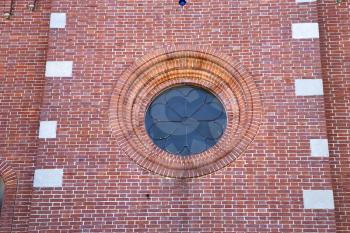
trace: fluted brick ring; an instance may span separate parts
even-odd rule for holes
[[[128,68],[118,80],[112,95],[110,105],[110,125],[117,144],[125,154],[138,164],[144,168],[164,176],[182,178],[202,176],[213,172],[227,165],[236,159],[247,147],[252,141],[258,130],[261,112],[259,94],[252,77],[238,62],[227,56],[210,49],[205,49],[190,47],[172,47],[158,50],[139,59],[132,66]],[[166,89],[182,84],[198,86],[209,90],[219,98],[225,107],[227,118],[227,126],[223,135],[217,144],[202,153],[184,157],[171,154],[157,147],[148,135],[144,123],[147,108],[158,95]]]
[[[14,213],[16,199],[17,187],[17,176],[16,174],[10,165],[4,160],[0,159],[0,176],[3,180],[5,185],[4,199],[2,204],[3,204],[2,208],[0,212],[1,213],[0,218],[0,233],[7,232],[11,232],[11,229]]]

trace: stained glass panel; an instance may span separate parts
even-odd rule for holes
[[[175,87],[167,90],[160,94],[152,103],[148,109],[145,120],[146,128],[149,135],[155,144],[162,149],[170,153],[182,156],[187,156],[200,153],[205,151],[217,143],[217,142],[223,134],[227,124],[227,118],[225,110],[222,104],[217,97],[208,91],[200,87],[183,85]]]

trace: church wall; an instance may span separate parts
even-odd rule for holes
[[[325,28],[335,25],[323,18],[339,16],[327,16],[322,12],[335,9],[329,1],[239,1],[219,0],[209,1],[189,0],[183,9],[173,0],[151,1],[83,1],[53,0],[49,3],[39,0],[34,13],[27,10],[25,1],[16,1],[13,17],[1,21],[1,46],[5,56],[1,55],[1,69],[5,75],[0,97],[1,117],[0,158],[10,164],[19,178],[13,222],[9,223],[14,232],[208,232],[332,232],[348,230],[346,195],[346,163],[340,163],[339,159],[346,159],[346,136],[338,136],[338,127],[346,131],[346,123],[340,123],[336,111],[344,113],[345,105],[334,105],[334,88],[344,82],[347,70],[340,65],[337,75],[331,73],[333,62],[333,50],[345,59],[346,53],[339,49],[338,45],[346,46],[345,41],[331,42],[337,37]],[[228,56],[248,72],[258,89],[259,108],[255,109],[260,115],[257,132],[249,146],[232,163],[207,175],[191,178],[173,178],[165,177],[141,167],[130,158],[128,139],[120,139],[111,128],[111,99],[127,72],[139,58],[145,61],[158,55],[159,51],[183,50],[214,52],[224,59]],[[349,30],[346,22],[337,23],[343,35]],[[326,39],[324,44],[319,41],[318,22],[320,22],[320,37]],[[341,11],[339,17],[346,17],[347,12]]]

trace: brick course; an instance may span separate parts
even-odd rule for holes
[[[348,65],[349,3],[345,2],[338,6],[331,0],[321,0],[317,2],[298,3],[294,0],[267,1],[189,0],[185,8],[180,8],[176,0],[146,1],[95,1],[62,0],[38,1],[35,11],[28,11],[26,0],[17,0],[14,5],[12,17],[8,20],[0,18],[0,63],[1,82],[0,91],[0,163],[11,169],[17,180],[17,191],[6,185],[7,191],[16,195],[14,204],[5,200],[1,216],[0,232],[76,232],[189,232],[193,233],[246,232],[252,233],[277,232],[350,232],[348,178],[349,156]],[[197,178],[177,179],[164,177],[142,168],[126,155],[133,152],[126,141],[117,141],[110,124],[110,105],[113,94],[126,71],[141,58],[167,46],[178,48],[182,46],[206,48],[234,59],[247,70],[259,93],[261,104],[261,119],[259,131],[245,152],[234,161],[218,171]],[[303,190],[334,190],[335,209],[303,209]],[[33,187],[34,169],[63,169],[63,187]],[[295,96],[296,79],[323,79],[325,96]],[[47,61],[73,61],[72,77],[45,78],[45,65]],[[320,27],[320,39],[292,39],[292,23],[318,23]],[[328,139],[329,143],[329,157],[311,157],[310,139]],[[56,139],[39,139],[39,121],[57,121]],[[66,13],[66,28],[48,28],[51,12]],[[7,0],[0,10],[6,12],[11,1]],[[7,171],[0,165],[1,177]],[[11,216],[12,221],[4,221],[4,216]]]
[[[321,41],[322,75],[324,80],[325,98],[325,108],[327,124],[327,130],[329,142],[331,171],[332,171],[332,180],[335,198],[335,205],[336,209],[335,214],[337,223],[336,228],[337,232],[350,232],[350,194],[349,190],[350,184],[350,149],[349,144],[350,138],[349,133],[350,117],[350,110],[349,106],[350,92],[349,78],[350,70],[350,44],[349,39],[350,23],[349,10],[350,6],[349,1],[344,1],[338,6],[331,3],[331,1],[321,1],[318,6],[318,12],[320,21]]]

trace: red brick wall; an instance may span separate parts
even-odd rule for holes
[[[19,184],[15,209],[16,214],[12,226],[14,232],[199,232],[336,232],[336,218],[333,210],[304,210],[302,191],[312,189],[332,189],[332,182],[342,176],[334,168],[332,175],[328,158],[310,158],[309,139],[331,137],[332,168],[338,167],[337,158],[346,154],[337,155],[338,148],[334,142],[340,142],[326,126],[324,96],[296,97],[294,91],[294,80],[301,78],[320,78],[327,71],[332,59],[328,50],[322,50],[326,55],[321,67],[320,44],[318,39],[304,40],[293,40],[291,36],[291,24],[301,22],[318,22],[323,4],[296,4],[293,0],[275,1],[189,0],[185,8],[181,9],[175,0],[147,1],[93,1],[52,0],[50,4],[39,0],[39,8],[32,14],[25,7],[26,1],[17,1],[12,21],[1,20],[1,68],[5,84],[0,86],[1,123],[0,158],[10,164],[18,175]],[[114,139],[111,132],[108,114],[110,99],[114,86],[125,70],[138,58],[160,47],[182,44],[209,47],[236,59],[250,71],[260,93],[262,109],[262,122],[257,136],[246,152],[230,165],[210,175],[191,179],[175,179],[165,178],[142,169],[126,156],[120,148],[121,142]],[[33,167],[40,168],[64,168],[63,188],[32,188]],[[44,78],[44,60],[73,60],[73,78]],[[39,120],[58,120],[57,139],[37,139]],[[67,13],[67,24],[65,29],[48,29],[49,11]],[[338,186],[336,194],[339,201],[342,197],[343,186]],[[335,117],[326,123],[332,126],[338,122]],[[337,44],[327,44],[338,52]],[[338,208],[336,212],[345,213],[345,208]],[[326,104],[331,105],[331,101],[326,95]]]
[[[349,144],[350,138],[349,130],[350,122],[350,110],[349,106],[350,94],[350,44],[349,40],[350,28],[350,24],[349,1],[343,1],[342,4],[336,5],[330,0],[324,0],[319,2],[319,11],[321,35],[322,73],[324,78],[326,115],[327,119],[327,131],[330,144],[331,165],[333,186],[335,194],[335,198],[337,227],[337,232],[350,232],[350,148]]]
[[[38,10],[34,12],[30,12],[27,8],[28,1],[20,0],[14,2],[13,14],[10,20],[5,20],[2,16],[3,12],[9,11],[10,1],[6,0],[0,3],[1,16],[0,21],[0,140],[0,174],[5,177],[6,191],[4,206],[1,216],[0,232],[27,232],[30,209],[34,163],[37,153],[38,140],[37,142],[40,109],[43,95],[44,75],[48,38],[48,24],[50,4],[45,1],[40,2],[38,6]],[[13,181],[6,176],[10,172],[14,172],[18,181]],[[18,182],[17,187],[15,182]]]

